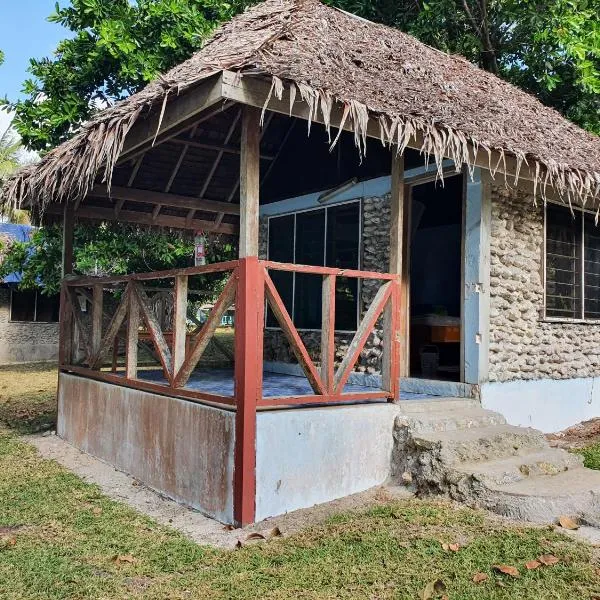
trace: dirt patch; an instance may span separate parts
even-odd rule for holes
[[[551,446],[568,449],[580,449],[600,442],[600,418],[596,418],[579,423],[560,432],[545,435]]]

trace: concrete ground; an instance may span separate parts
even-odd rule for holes
[[[175,528],[198,544],[229,548],[235,547],[239,540],[243,543],[251,532],[261,532],[268,538],[270,533],[277,526],[284,536],[322,522],[335,513],[360,510],[398,498],[405,498],[413,495],[405,488],[375,488],[334,501],[265,520],[243,529],[232,529],[194,510],[181,505],[145,486],[138,481],[103,461],[82,452],[52,433],[25,437],[25,441],[34,445],[45,459],[54,460],[89,483],[97,484],[105,495],[117,501],[122,502],[154,519],[159,523]]]

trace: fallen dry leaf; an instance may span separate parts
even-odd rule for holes
[[[127,563],[132,564],[134,564],[138,561],[132,555],[128,554],[129,555],[119,555],[114,557],[114,562],[119,565]]]
[[[558,520],[559,525],[563,528],[569,530],[575,530],[579,529],[579,524],[573,519],[567,516],[560,516]]]
[[[460,544],[456,543],[451,543],[453,544],[449,544],[449,550],[453,552],[458,552],[458,551],[460,548]]]
[[[478,572],[473,576],[472,581],[477,584],[481,583],[485,581],[489,578],[487,574],[482,572]]]
[[[438,579],[428,583],[425,587],[421,593],[421,600],[431,600],[437,596],[444,593],[446,590],[446,586],[442,580]]]
[[[499,572],[516,578],[520,577],[520,573],[516,567],[507,565],[493,565],[493,569]]]
[[[526,569],[531,570],[532,570],[536,569],[540,567],[542,563],[537,560],[533,560],[527,561],[525,564]]]
[[[224,525],[223,529],[227,531],[231,531],[235,529],[235,527],[233,525],[229,524],[225,525]]]
[[[276,525],[270,532],[269,537],[281,537],[282,535],[282,533],[280,529]]]
[[[560,560],[559,558],[551,554],[547,554],[539,556],[537,560],[541,563],[546,566],[551,566],[556,564],[561,561]]]
[[[98,507],[94,507],[92,510],[92,513],[96,516],[98,516],[102,514],[102,508]]]
[[[248,535],[245,540],[245,541],[262,540],[266,540],[265,536],[260,533],[256,532],[253,532]]]

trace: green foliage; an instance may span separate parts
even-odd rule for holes
[[[75,228],[74,243],[75,272],[79,274],[96,275],[124,274],[193,266],[193,241],[189,238],[166,232],[160,232],[129,225],[115,223],[102,225],[90,224],[80,224]],[[22,272],[21,290],[39,288],[46,294],[56,294],[60,289],[62,244],[62,229],[58,225],[39,229],[33,233],[30,241],[24,242],[13,241],[2,250],[3,260],[0,266],[0,279],[14,272]],[[207,245],[207,261],[216,262],[232,259],[234,252],[232,244],[225,238],[213,236]],[[203,282],[208,294],[219,286],[221,281],[218,277]]]
[[[22,149],[22,145],[15,133],[13,129],[9,126],[0,136],[0,187],[5,179],[19,167],[19,155]]]
[[[181,62],[201,46],[202,42],[218,23],[232,15],[232,4],[218,0],[140,0],[133,2],[126,0],[72,0],[68,6],[61,7],[58,3],[49,20],[60,24],[74,34],[60,42],[53,58],[31,59],[29,71],[33,76],[24,83],[23,90],[27,97],[10,105],[17,113],[15,124],[25,144],[32,149],[46,151],[69,137],[75,126],[90,117],[92,113],[136,91],[170,67]]]
[[[595,443],[582,449],[575,450],[575,452],[582,455],[584,459],[584,465],[588,468],[598,470],[600,470],[600,442]]]
[[[16,112],[15,126],[28,147],[44,151],[67,139],[78,125],[95,111],[138,90],[158,75],[191,55],[217,25],[257,0],[137,0],[71,0],[70,4],[56,9],[49,19],[69,29],[74,36],[61,42],[53,58],[31,59],[30,70],[32,77],[23,84],[26,98],[9,104]],[[583,127],[600,133],[600,5],[600,0],[549,0],[542,5],[533,0],[417,0],[409,2],[390,0],[325,0],[330,4],[372,20],[402,29],[433,46],[452,53],[457,53],[533,93]]]

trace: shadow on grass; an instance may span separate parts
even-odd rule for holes
[[[32,363],[31,364],[0,366],[0,422],[21,434],[30,434],[54,428],[56,423],[56,407],[57,365],[52,363]]]

